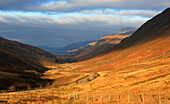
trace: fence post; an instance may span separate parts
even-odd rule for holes
[[[142,103],[144,104],[144,94],[140,94],[140,98]]]
[[[52,104],[54,104],[54,96],[52,96]]]
[[[111,95],[109,95],[109,103],[111,100]]]
[[[78,94],[76,92],[76,98],[78,98]]]
[[[86,100],[88,100],[88,94],[86,94]]]
[[[118,94],[118,101],[120,101],[120,94]]]
[[[94,97],[94,93],[93,96],[93,102],[95,100]]]
[[[73,98],[75,98],[75,92],[73,90]]]
[[[163,54],[163,63],[164,63],[165,51]]]
[[[130,102],[130,95],[128,91],[128,102]]]
[[[69,99],[71,99],[71,96],[69,92]]]
[[[161,98],[159,93],[159,104],[161,104]]]
[[[32,104],[32,94],[30,94],[30,103]]]
[[[144,96],[144,94],[142,94],[143,102],[143,104],[145,103]]]
[[[101,95],[101,102],[103,100],[102,93]]]
[[[81,95],[79,95],[79,99],[81,100]]]

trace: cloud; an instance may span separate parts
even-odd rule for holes
[[[170,5],[170,0],[0,0],[0,36],[2,36],[11,39],[16,39],[28,44],[36,45],[45,45],[55,47],[61,47],[66,45],[70,43],[79,42],[77,41],[95,40],[101,38],[102,36],[115,33],[121,29],[127,27],[138,27],[151,18]]]
[[[0,9],[3,10],[22,10],[20,11],[25,10],[26,10],[27,7],[32,6],[40,5],[41,2],[46,2],[49,0],[1,0],[0,3]]]
[[[61,47],[71,43],[82,41],[91,40],[95,40],[100,38],[105,35],[112,34],[116,33],[116,32],[125,27],[131,26],[136,27],[138,27],[146,21],[146,19],[143,19],[129,20],[123,17],[118,16],[106,15],[105,14],[101,15],[92,15],[86,16],[88,15],[76,16],[71,15],[65,14],[67,15],[62,15],[57,18],[54,18],[49,15],[50,16],[34,16],[16,15],[14,16],[0,15],[1,19],[0,20],[0,36],[11,39],[16,39],[21,41],[22,42],[33,45],[37,46],[39,45],[43,45],[55,47]]]
[[[3,10],[11,10],[30,11],[36,11],[47,12],[45,11],[52,12],[77,12],[85,10],[106,9],[114,9],[121,10],[125,9],[134,10],[138,9],[145,10],[143,9],[156,10],[161,10],[166,8],[169,7],[170,3],[170,1],[168,0],[1,0],[0,3],[0,9]]]
[[[62,12],[74,12],[86,10],[103,9],[115,9],[119,10],[128,9],[130,10],[143,9],[157,10],[166,8],[170,5],[170,1],[168,0],[135,0],[65,0],[65,2],[58,3],[54,4],[48,4],[36,6],[36,7],[32,9],[30,8],[28,9],[34,10],[45,11]]]
[[[92,10],[94,11],[90,10],[92,11],[89,10],[87,11],[83,11],[80,13],[89,14],[107,14],[110,15],[108,14],[113,15],[130,16],[135,16],[148,17],[152,17],[160,13],[162,11],[158,11],[144,10],[125,10],[121,11],[109,10],[101,10],[103,11],[99,10],[101,11],[97,10]]]

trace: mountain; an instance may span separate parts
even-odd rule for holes
[[[119,44],[115,47],[114,48],[114,49],[118,49],[127,48],[131,46],[133,46],[137,44],[141,44],[150,40],[155,40],[153,39],[158,38],[164,36],[169,35],[170,28],[169,30],[170,24],[170,8],[167,9],[160,14],[159,14],[150,20],[148,21],[144,24],[135,32],[134,33],[133,35],[128,38],[124,40]]]
[[[60,49],[68,51],[69,50],[73,50],[81,47],[84,46],[88,45],[90,43],[98,41],[96,40],[92,40],[88,41],[84,41],[70,44]]]
[[[65,56],[74,54],[78,54],[91,48],[98,40],[91,40],[87,41],[83,41],[75,43],[73,43],[61,48],[57,48],[45,46],[37,46],[40,48],[56,55],[61,56]],[[127,27],[122,29],[118,32],[117,36],[118,35],[130,35],[134,33],[136,29],[137,28],[131,27]]]
[[[94,42],[98,41],[96,40],[91,40],[89,41],[84,41],[70,44],[64,47],[60,48],[56,48],[45,46],[37,46],[40,48],[54,54],[60,56],[64,56],[74,54],[79,53],[85,49],[80,50],[82,49],[81,48],[85,46],[86,48],[84,49],[88,48],[86,46],[91,43]],[[78,50],[80,51],[75,51]]]
[[[137,29],[133,27],[128,27],[121,29],[118,33],[118,35],[132,35]]]
[[[79,54],[84,51],[88,50],[93,47],[93,48],[96,47],[96,46],[93,46],[97,43],[97,47],[98,47],[100,43],[101,47],[100,45],[100,48],[97,49],[101,50],[102,49],[102,45],[101,44],[107,43],[109,42],[113,42],[115,46],[115,44],[116,44],[120,42],[121,41],[117,41],[117,40],[121,40],[126,37],[125,35],[129,36],[133,34],[136,30],[136,28],[132,27],[127,27],[122,29],[116,34],[118,35],[107,35],[102,38],[104,38],[106,39],[102,39],[97,42],[97,41],[98,40],[92,41],[94,42],[88,44],[84,46],[82,46],[78,48],[72,50],[66,51],[74,54]],[[106,51],[107,51],[111,48],[108,47],[112,47],[113,45],[107,45],[107,47],[109,48],[103,49],[103,52]],[[98,53],[102,53],[102,52],[100,52]],[[124,35],[122,36],[119,35]],[[86,53],[85,51],[84,53]]]
[[[114,66],[112,65],[117,65],[128,62],[136,62],[136,60],[141,61],[149,59],[158,56],[156,55],[161,56],[158,58],[162,58],[162,54],[166,52],[167,55],[169,55],[168,53],[170,49],[170,40],[169,42],[170,36],[170,8],[169,8],[164,11],[145,23],[132,35],[124,39],[118,44],[112,47],[108,52],[104,54],[86,61],[83,62],[88,63],[88,67],[87,65],[85,66],[86,68],[94,70],[94,66],[96,70],[103,70],[110,69],[114,69]],[[96,62],[96,64],[93,63]],[[103,60],[101,61],[98,60]]]
[[[110,94],[121,94],[122,96],[127,95],[130,93],[131,103],[139,103],[139,97],[142,93],[150,100],[145,100],[145,103],[154,103],[157,101],[148,98],[156,95],[156,93],[162,95],[161,99],[165,99],[164,102],[169,102],[168,96],[170,77],[170,40],[170,7],[161,13],[149,20],[140,27],[131,36],[124,39],[118,44],[114,46],[107,52],[91,59],[78,62],[71,64],[72,67],[74,67],[74,70],[80,73],[83,72],[91,72],[89,73],[95,72],[100,74],[100,77],[89,83],[93,85],[93,88],[89,94],[93,93],[98,94],[104,93],[108,99]],[[86,83],[80,86],[82,88],[87,90],[86,95],[90,91],[87,88]],[[127,97],[121,99],[120,103],[125,104],[127,103]],[[86,92],[83,90],[83,94]]]
[[[42,85],[43,83],[47,81],[40,78],[43,72],[49,69],[43,66],[46,65],[53,63],[60,62],[65,62],[65,59],[61,57],[56,56],[39,48],[31,46],[32,45],[23,44],[16,41],[13,41],[2,38],[0,38],[0,81],[1,81],[0,88],[3,89],[7,89],[11,86],[13,85],[17,87],[18,89],[22,89],[22,88],[26,89],[27,86],[36,87]]]
[[[123,39],[131,35],[108,35],[103,37],[100,39],[100,40],[94,43],[91,43],[88,48],[84,49],[85,50],[79,53],[80,54],[76,54],[75,53],[74,58],[76,61],[80,61],[92,58],[101,54],[103,54],[108,51],[121,41]]]
[[[138,29],[134,27],[127,27],[122,29],[121,28],[120,32],[123,31],[134,31]]]
[[[72,53],[70,53],[65,50],[60,49],[62,48],[57,48],[45,46],[36,46],[44,50],[49,52],[58,56],[62,56],[69,55]]]

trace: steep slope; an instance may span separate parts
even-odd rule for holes
[[[118,48],[116,49],[126,48],[134,45],[143,43],[156,38],[167,35],[169,31],[170,21],[170,8],[167,9],[163,12],[160,14],[159,14],[150,20],[148,21],[139,28],[132,36],[125,40],[120,43],[122,44],[120,44],[116,47],[113,49]]]
[[[51,54],[38,48],[28,45],[20,43],[15,41],[11,41],[3,38],[0,38],[0,78],[1,82],[0,87],[2,89],[7,89],[12,85],[14,85],[19,88],[24,87],[24,88],[29,85],[33,87],[37,86],[44,83],[44,80],[40,79],[41,73],[42,73],[48,69],[43,66],[49,63],[62,62],[66,61],[65,60],[64,58],[61,58]]]
[[[148,21],[143,25],[131,36],[123,40],[117,45],[112,48],[109,52],[104,55],[99,56],[85,61],[75,63],[70,66],[75,68],[74,70],[78,72],[97,72],[101,75],[95,81],[90,82],[93,86],[93,90],[89,90],[89,86],[84,84],[78,87],[88,91],[86,93],[82,92],[82,95],[89,94],[90,92],[93,94],[98,94],[105,93],[102,95],[108,98],[110,94],[116,94],[114,95],[120,94],[122,96],[130,94],[130,99],[132,103],[138,103],[142,101],[138,99],[142,94],[145,94],[145,103],[156,103],[153,96],[160,94],[162,103],[166,103],[169,102],[169,94],[170,90],[169,89],[170,75],[169,71],[170,67],[170,14],[170,7],[152,19]],[[122,97],[120,103],[127,103],[127,97],[125,98]]]
[[[170,37],[170,8],[168,8],[160,14],[156,16],[152,19],[148,21],[137,30],[134,34],[129,37],[124,39],[118,44],[112,48],[109,52],[104,55],[101,55],[97,57],[90,60],[84,61],[79,63],[89,63],[87,67],[88,67],[91,69],[93,69],[95,67],[103,70],[107,69],[114,69],[113,65],[122,64],[122,62],[131,61],[137,62],[136,61],[136,60],[141,61],[160,55],[160,56],[165,52],[169,52],[170,45],[170,41],[168,40]],[[108,64],[109,68],[107,68],[104,66]],[[102,66],[106,68],[103,69],[102,69],[101,65]],[[93,67],[92,68],[90,64],[91,62]],[[95,66],[94,63],[98,65],[100,66]]]

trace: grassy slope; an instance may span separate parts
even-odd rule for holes
[[[153,94],[162,94],[162,102],[167,103],[170,90],[170,86],[168,85],[170,82],[170,75],[169,71],[170,67],[170,24],[170,8],[168,11],[164,12],[146,23],[136,32],[129,38],[123,41],[115,47],[108,53],[89,60],[72,64],[76,69],[86,72],[90,72],[95,71],[101,74],[101,76],[95,80],[89,83],[93,83],[93,90],[90,90],[89,85],[85,84],[78,86],[83,89],[82,95],[89,93],[90,94],[98,94],[102,93],[108,98],[109,94],[116,94],[120,93],[124,94],[137,92],[138,95],[143,93],[152,95]],[[145,102],[149,102],[156,103],[153,99],[149,99],[149,95]],[[127,97],[121,102],[123,103],[127,103]],[[135,103],[135,99],[134,97],[133,103]],[[136,94],[132,94],[133,97]]]

